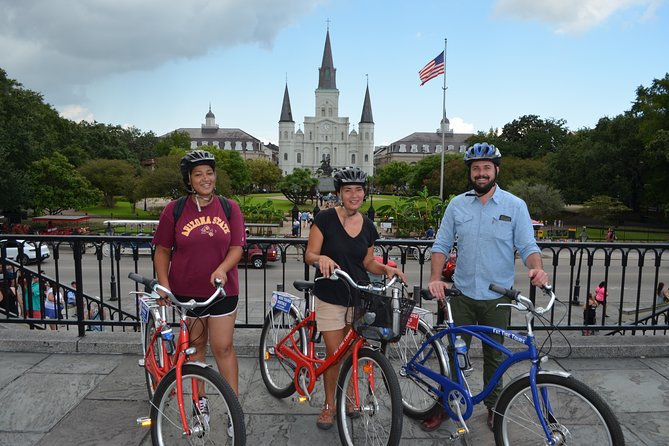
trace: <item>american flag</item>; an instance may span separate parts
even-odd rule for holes
[[[444,73],[444,52],[442,51],[437,57],[429,62],[419,71],[419,75],[421,82],[421,86],[428,82],[430,80]]]

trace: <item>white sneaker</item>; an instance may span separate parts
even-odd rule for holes
[[[228,424],[227,431],[228,437],[233,438],[234,436],[234,429],[232,423],[232,421],[229,417],[228,419]]]
[[[200,412],[202,415],[204,420],[207,425],[209,424],[210,416],[208,398],[206,397],[200,397],[199,400],[199,408]]]

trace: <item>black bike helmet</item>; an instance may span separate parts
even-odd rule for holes
[[[215,170],[216,162],[213,154],[204,150],[193,150],[183,157],[180,162],[180,170],[184,184],[188,192],[193,192],[190,183],[190,174],[193,168],[203,164],[208,165]]]
[[[464,161],[467,166],[470,166],[473,161],[486,160],[492,161],[495,165],[499,166],[501,159],[501,154],[497,148],[494,145],[483,142],[484,143],[477,143],[467,149],[464,155]]]
[[[344,185],[359,185],[366,186],[367,180],[367,175],[364,171],[359,168],[355,167],[346,167],[334,173],[334,183],[335,191],[339,192],[341,187]]]

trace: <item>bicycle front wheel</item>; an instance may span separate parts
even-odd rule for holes
[[[621,427],[610,407],[591,389],[575,378],[552,374],[538,374],[537,379],[537,386],[540,397],[541,412],[549,428],[550,433],[556,445],[598,445],[620,446],[625,444]],[[494,418],[494,431],[496,444],[517,446],[528,445],[545,444],[546,436],[538,419],[531,391],[529,377],[525,377],[509,385],[504,391],[497,402]]]
[[[163,446],[179,444],[216,445],[231,445],[240,446],[246,443],[244,416],[241,406],[233,390],[217,371],[211,368],[193,364],[185,364],[182,369],[183,400],[189,433],[185,435],[178,405],[176,382],[176,369],[172,369],[161,381],[155,393],[151,409],[151,433],[153,446]],[[204,390],[196,394],[207,399],[207,409],[201,409],[199,402],[194,400],[194,391],[200,382]]]
[[[266,316],[261,333],[259,349],[259,366],[262,378],[270,394],[278,398],[286,398],[295,392],[294,376],[296,364],[287,358],[280,358],[276,353],[276,346],[282,340],[298,325],[301,319],[296,310],[292,306],[288,313],[274,309]],[[306,336],[303,330],[299,330],[292,335],[294,347],[303,352],[306,346]]]
[[[417,330],[407,328],[405,334],[395,343],[384,343],[383,352],[390,361],[398,376],[402,397],[403,410],[406,415],[415,419],[426,419],[435,411],[435,407],[439,405],[435,396],[427,390],[427,386],[413,379],[403,368],[416,354],[421,347],[432,335],[430,328],[423,320],[419,320]],[[448,367],[439,341],[435,340],[427,346],[417,358],[415,362],[422,365],[443,375],[448,375]]]
[[[353,365],[353,355],[349,356],[341,367],[336,394],[336,411],[339,434],[341,443],[345,445],[399,445],[402,428],[402,398],[399,383],[389,361],[380,351],[362,347],[359,352],[357,364]],[[355,402],[354,387],[352,382],[354,366],[357,370],[357,385],[359,394],[360,406],[356,407]]]

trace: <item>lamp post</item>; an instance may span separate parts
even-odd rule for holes
[[[374,222],[375,214],[375,210],[373,206],[373,195],[372,186],[370,182],[370,206],[367,212],[367,215],[369,219],[373,222]]]
[[[580,278],[582,261],[583,253],[584,248],[580,248],[577,274],[575,282],[574,289],[573,297],[571,303],[573,305],[580,305],[579,297],[580,291]]]

